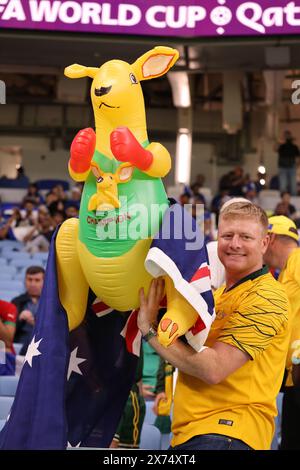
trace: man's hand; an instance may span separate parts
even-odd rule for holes
[[[151,398],[155,397],[155,393],[152,391],[155,387],[149,384],[142,384],[142,394],[144,398]]]
[[[35,324],[35,320],[33,315],[31,311],[27,310],[23,310],[20,314],[19,316],[19,320],[22,320],[33,326]]]
[[[155,399],[154,404],[152,409],[155,414],[158,415],[158,407],[160,400],[167,401],[167,397],[165,393],[166,392],[159,392],[161,393],[157,394]]]
[[[145,296],[144,290],[142,287],[139,292],[140,298],[140,309],[138,315],[137,322],[138,326],[141,331],[143,335],[147,334],[149,330],[151,324],[156,322],[160,303],[164,295],[164,281],[163,278],[152,279],[149,290],[148,297]]]

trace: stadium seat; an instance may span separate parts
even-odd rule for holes
[[[19,251],[11,251],[13,250],[9,251],[3,256],[6,257],[9,261],[10,259],[10,264],[12,264],[11,262],[15,260],[25,260],[30,261],[32,257],[30,253]]]
[[[5,421],[10,412],[10,410],[14,400],[14,397],[10,396],[0,396],[0,419]]]
[[[0,265],[0,283],[3,279],[3,281],[7,281],[10,280],[15,279],[15,275],[10,272],[6,272],[6,267],[5,265],[5,270],[2,269],[4,269],[3,265]]]
[[[3,300],[8,301],[6,302],[11,302],[12,299],[19,296],[20,294],[20,292],[18,291],[5,291],[1,290],[0,293],[0,299]]]
[[[13,343],[13,346],[15,350],[15,353],[18,355],[23,346],[23,343]]]
[[[141,433],[140,445],[140,449],[159,450],[161,449],[161,434],[159,430],[154,425],[148,424],[144,422]]]
[[[28,267],[34,265],[32,264],[38,265],[42,265],[42,262],[37,263],[33,263],[32,260],[33,259],[25,259],[19,258],[21,259],[12,259],[10,262],[10,266],[14,266],[15,267],[20,271],[21,269],[28,268]]]
[[[21,294],[24,290],[24,282],[23,282],[20,280],[14,280],[16,279],[8,280],[2,280],[0,276],[0,291],[6,290],[11,291],[19,291]]]
[[[16,275],[17,269],[15,266],[8,265],[6,266],[5,267],[5,273],[6,275],[10,275],[12,279]]]
[[[32,257],[33,264],[35,264],[35,261],[39,262],[40,261],[44,262],[46,261],[47,263],[49,253],[47,252],[38,252],[33,254]]]
[[[259,194],[258,198],[259,204],[265,211],[274,211],[276,207],[276,206],[280,201],[281,200],[280,196],[280,192],[276,190],[262,190]]]
[[[0,396],[15,396],[16,391],[18,383],[19,377],[13,376],[0,376]]]
[[[172,435],[172,433],[163,433],[161,436],[161,450],[167,450],[170,446]]]
[[[156,416],[152,409],[154,402],[151,400],[147,400],[145,401],[146,407],[146,411],[145,415],[144,422],[145,423],[153,425],[156,419]]]

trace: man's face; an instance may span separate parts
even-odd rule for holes
[[[27,274],[25,280],[25,284],[26,290],[30,296],[33,296],[40,297],[42,288],[43,287],[44,275],[43,273],[38,273],[34,274]]]
[[[254,219],[250,218],[230,218],[225,220],[221,217],[218,230],[218,255],[227,272],[235,275],[241,278],[261,268],[263,264],[263,255],[266,251],[269,240],[269,236],[263,234],[263,229],[260,223]]]

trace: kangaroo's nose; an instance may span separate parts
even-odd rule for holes
[[[95,95],[97,96],[101,96],[105,95],[109,93],[112,87],[113,86],[111,86],[107,87],[95,88]]]

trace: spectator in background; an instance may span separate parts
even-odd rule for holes
[[[110,446],[110,448],[131,448],[135,449],[139,448],[140,442],[141,432],[144,420],[146,408],[142,390],[143,353],[142,348],[141,349],[141,353],[138,362],[135,380],[136,380],[132,387],[120,420],[117,430]]]
[[[245,179],[243,167],[237,166],[230,172],[230,195],[233,196],[242,196],[243,194],[243,187],[245,183]]]
[[[22,185],[22,187],[24,186],[28,186],[29,184],[29,179],[25,173],[25,171],[24,167],[20,165],[17,169],[17,172],[16,181]]]
[[[72,205],[78,208],[79,210],[81,198],[82,192],[82,187],[75,185],[71,190],[71,192],[70,197],[67,202],[67,205]]]
[[[37,184],[35,183],[30,183],[28,189],[27,193],[24,199],[29,198],[34,201],[35,205],[37,206],[45,201],[43,200],[42,196],[39,193]]]
[[[54,229],[60,224],[64,222],[66,218],[66,214],[65,211],[57,210],[52,214],[53,227]]]
[[[290,131],[286,130],[284,133],[285,142],[277,145],[276,149],[278,153],[278,165],[279,183],[280,191],[289,191],[293,196],[297,195],[296,168],[296,160],[300,155],[298,147],[293,143],[293,139],[294,140]]]
[[[274,212],[275,215],[282,215],[292,219],[295,219],[296,215],[296,210],[295,206],[290,203],[290,200],[291,196],[289,192],[285,191],[281,193],[281,200],[277,205]]]
[[[0,375],[14,375],[15,371],[13,358],[14,354],[13,343],[16,329],[17,311],[16,306],[12,303],[0,300],[0,339],[5,345],[5,362],[0,360]],[[0,355],[2,351],[3,352],[0,344]]]
[[[37,312],[40,298],[44,281],[45,270],[39,266],[31,266],[26,270],[25,279],[25,292],[16,298],[12,299],[12,303],[17,307],[18,314],[15,342],[24,344],[19,354],[24,355],[30,342]]]
[[[66,218],[78,217],[79,215],[79,209],[76,204],[75,206],[72,202],[68,201],[66,205],[65,212]]]
[[[29,253],[46,252],[49,250],[51,239],[54,232],[54,226],[53,221],[48,211],[43,213],[39,212],[38,219],[31,231],[24,237],[25,248]]]
[[[269,224],[270,242],[267,250],[264,256],[264,260],[270,268],[281,270],[278,280],[284,287],[290,303],[290,315],[292,326],[292,330],[286,362],[286,373],[283,385],[284,397],[283,395],[282,414],[281,443],[280,449],[284,450],[300,450],[299,428],[300,414],[300,391],[299,387],[300,383],[295,382],[296,378],[292,373],[299,371],[300,357],[300,275],[299,267],[300,261],[300,249],[298,245],[299,237],[295,223],[290,219],[284,216],[274,216],[269,218]]]
[[[179,197],[179,203],[182,207],[183,206],[190,203],[190,197],[189,193],[186,192],[182,193]]]
[[[34,198],[28,197],[27,197],[23,199],[22,208],[21,213],[22,211],[23,219],[26,221],[28,221],[28,225],[34,225],[37,219],[37,215],[36,208],[37,206]]]
[[[248,182],[243,188],[243,190],[245,198],[254,204],[258,204],[257,192],[255,183],[253,182]]]

